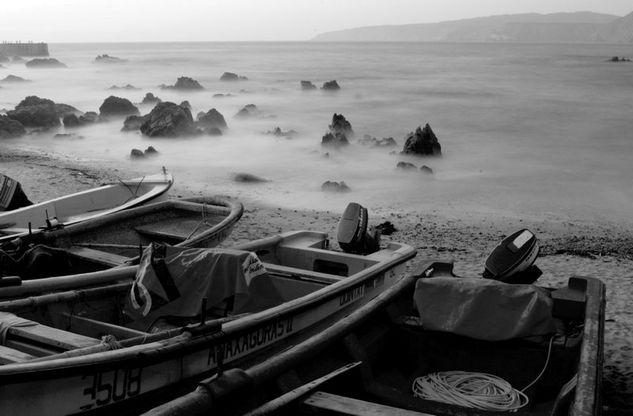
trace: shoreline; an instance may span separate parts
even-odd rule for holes
[[[570,219],[551,221],[503,216],[466,213],[461,217],[454,211],[444,212],[438,203],[437,209],[422,213],[403,210],[388,211],[379,207],[367,206],[371,226],[390,220],[397,230],[393,235],[381,237],[384,241],[392,239],[412,245],[418,250],[417,260],[426,258],[451,259],[455,261],[455,272],[459,275],[480,275],[485,259],[503,237],[521,228],[531,229],[540,240],[541,251],[537,264],[544,272],[538,284],[553,286],[562,284],[572,275],[591,275],[601,278],[607,285],[607,304],[605,328],[605,404],[615,408],[622,407],[633,400],[633,318],[629,306],[633,297],[633,232],[611,223],[592,223]],[[137,169],[112,169],[79,161],[65,155],[22,149],[11,149],[9,143],[0,143],[0,172],[19,181],[29,199],[35,202],[91,188],[104,183],[143,175],[143,165],[138,165]],[[324,231],[334,238],[339,217],[345,207],[337,207],[338,211],[297,210],[263,204],[242,197],[238,197],[245,207],[244,215],[223,246],[269,236],[280,232],[301,229]],[[169,193],[173,197],[186,197],[198,194],[177,180]]]

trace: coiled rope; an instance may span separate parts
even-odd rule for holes
[[[415,379],[412,386],[414,396],[422,399],[457,405],[465,407],[491,411],[515,411],[527,405],[530,401],[524,392],[538,381],[544,373],[549,363],[554,336],[549,343],[546,361],[540,373],[534,380],[521,390],[514,389],[510,383],[501,378],[494,375],[484,373],[457,371],[449,371],[432,373]]]

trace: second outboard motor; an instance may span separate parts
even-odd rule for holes
[[[534,264],[538,256],[540,248],[536,236],[530,231],[526,229],[522,229],[507,237],[495,248],[486,261],[483,277],[498,280],[507,283],[532,283],[538,279],[543,272]]]
[[[342,250],[349,253],[362,254],[368,254],[379,250],[379,241],[380,233],[376,230],[368,232],[368,216],[367,209],[357,203],[353,202],[348,204],[339,222],[337,230],[337,239]]]

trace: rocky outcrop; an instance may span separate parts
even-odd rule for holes
[[[79,116],[79,121],[81,125],[91,124],[97,122],[99,117],[97,113],[92,111],[89,111]]]
[[[148,118],[140,127],[142,134],[151,137],[178,137],[196,135],[200,133],[194,123],[191,113],[188,109],[171,102],[161,102],[155,106],[153,110],[149,113]]]
[[[149,114],[144,116],[134,115],[129,116],[124,120],[124,124],[121,131],[132,131],[139,130],[142,124],[146,122],[149,118]]]
[[[406,154],[411,154],[425,156],[441,156],[441,146],[436,136],[428,123],[423,127],[425,128],[418,127],[415,132],[410,133],[407,137],[403,149],[401,153]]]
[[[243,81],[248,80],[248,78],[231,72],[225,72],[220,76],[220,81],[229,81],[227,82]]]
[[[328,126],[329,130],[322,138],[321,146],[335,147],[335,148],[348,145],[349,143],[348,137],[353,137],[354,133],[350,124],[341,113],[341,115],[334,113],[332,119],[332,123]]]
[[[331,91],[337,91],[341,89],[339,85],[336,80],[332,80],[324,83],[321,88],[322,90]]]
[[[283,131],[281,128],[277,126],[272,130],[266,132],[263,134],[279,137],[284,137],[290,139],[294,137],[294,136],[298,134],[297,131],[293,130]]]
[[[24,127],[20,122],[9,117],[4,115],[0,115],[0,138],[11,138],[18,137],[23,135],[27,132]]]
[[[93,62],[98,63],[113,64],[126,62],[127,60],[105,54],[101,55],[98,55]]]
[[[140,114],[138,108],[131,103],[128,99],[114,96],[109,96],[111,97],[106,98],[102,104],[99,108],[100,116],[105,118],[112,117],[125,117],[131,115],[136,115]]]
[[[408,162],[401,161],[397,164],[396,168],[400,170],[407,170],[405,171],[417,170],[417,166],[413,164]]]
[[[192,78],[183,76],[178,78],[174,86],[168,86],[164,85],[160,88],[165,89],[186,90],[188,91],[195,90],[201,90],[205,88],[196,80]]]
[[[259,112],[257,106],[254,104],[248,104],[245,106],[235,114],[234,118],[249,118],[255,116],[257,116]]]
[[[138,88],[130,84],[126,84],[128,85],[122,86],[113,85],[108,89],[113,90],[138,90],[141,88]]]
[[[303,80],[300,81],[301,89],[304,90],[313,90],[317,88],[311,81]]]
[[[364,135],[363,138],[358,140],[359,144],[370,147],[392,147],[397,145],[397,142],[391,137],[383,138],[379,139],[368,135]]]
[[[207,112],[202,112],[198,113],[197,118],[197,125],[207,132],[216,135],[218,130],[222,131],[228,128],[227,124],[223,115],[218,111],[214,107]]]
[[[63,104],[56,104],[51,100],[34,96],[28,96],[17,105],[14,110],[7,112],[7,116],[18,121],[25,127],[40,127],[45,128],[56,127],[60,125],[60,118],[68,114],[79,111],[73,107]]]
[[[81,125],[81,124],[77,115],[73,114],[69,114],[65,116],[64,116],[62,121],[64,126],[64,127],[68,128],[77,127]]]
[[[5,79],[0,80],[0,82],[7,83],[17,83],[30,82],[30,80],[17,76],[13,75],[9,75],[4,78]]]
[[[26,62],[25,65],[30,68],[66,68],[67,66],[61,62],[54,58],[36,58]]]
[[[152,146],[150,146],[144,151],[139,150],[141,149],[135,149],[137,148],[132,149],[130,153],[130,158],[135,159],[143,159],[156,156],[160,153]]]
[[[192,108],[192,107],[188,100],[184,100],[186,101],[183,101],[179,104],[181,107],[189,109],[191,112]]]
[[[161,99],[153,95],[153,93],[149,92],[148,91],[144,97],[141,103],[141,104],[145,105],[152,104],[156,104],[162,101],[161,100]]]
[[[609,62],[631,62],[631,59],[623,57],[614,56],[607,61]]]
[[[327,192],[338,192],[336,193],[350,192],[351,188],[343,181],[339,182],[333,181],[327,181],[322,184],[321,189],[322,191]]]

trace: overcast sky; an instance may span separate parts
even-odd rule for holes
[[[533,12],[544,13],[581,11],[585,10],[622,16],[633,11],[633,2],[629,0],[178,0],[0,0],[0,40],[25,40],[59,42],[188,41],[308,40],[321,32],[371,25],[425,23],[491,15]]]

